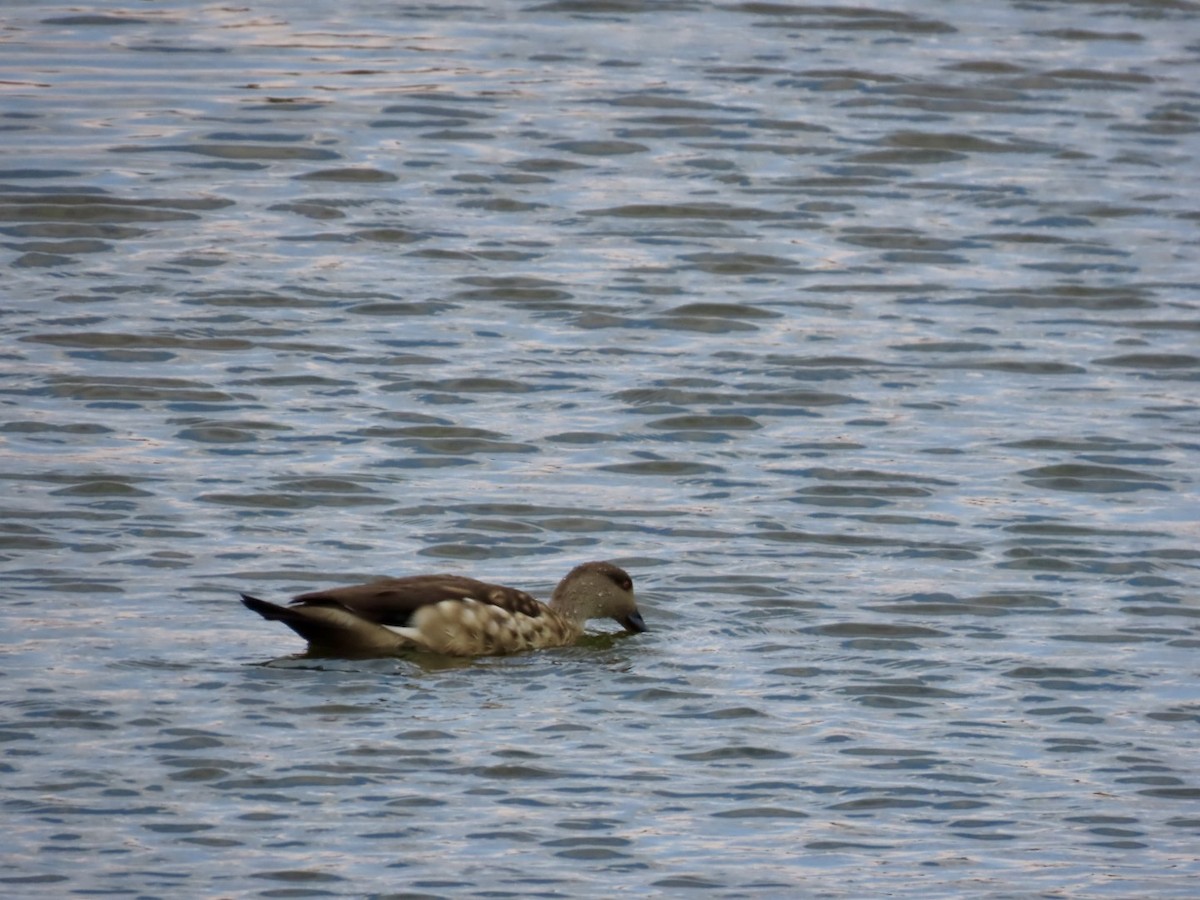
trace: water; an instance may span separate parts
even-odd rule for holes
[[[468,6],[262,2],[249,7],[164,3],[109,10],[10,2],[0,42],[0,220],[4,257],[0,394],[4,891],[15,896],[1057,896],[1191,896],[1199,869],[1197,463],[1200,435],[1197,256],[1200,17],[1190,4],[891,4],[875,7],[562,2]],[[485,660],[301,661],[295,635],[242,609],[237,590],[273,598],[377,575],[454,570],[546,593],[574,563],[604,557],[633,572],[650,633],[592,636],[573,648]]]

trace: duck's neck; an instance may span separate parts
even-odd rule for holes
[[[560,616],[570,622],[578,629],[582,629],[589,617],[585,608],[586,604],[584,598],[567,590],[566,591],[561,583],[555,590],[548,605]]]

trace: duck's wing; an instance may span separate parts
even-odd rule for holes
[[[339,607],[374,624],[392,627],[404,627],[410,624],[413,615],[419,609],[445,601],[469,599],[535,618],[540,616],[545,608],[541,603],[524,591],[453,574],[438,574],[382,579],[363,584],[305,593],[292,599],[292,607]]]

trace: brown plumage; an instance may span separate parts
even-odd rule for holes
[[[630,633],[647,630],[637,607],[630,575],[610,562],[588,562],[575,567],[558,584],[548,605],[540,602],[524,591],[452,574],[427,575],[383,579],[363,584],[298,595],[286,607],[241,594],[244,605],[268,619],[281,621],[308,641],[309,656],[364,657],[388,656],[418,649],[456,656],[500,654],[571,644],[582,634],[585,623],[592,618],[614,618]]]

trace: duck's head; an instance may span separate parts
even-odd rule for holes
[[[581,623],[594,618],[612,618],[630,633],[646,632],[646,626],[638,609],[630,575],[618,566],[608,562],[587,562],[577,566],[569,572],[555,588],[550,605],[558,611]]]

